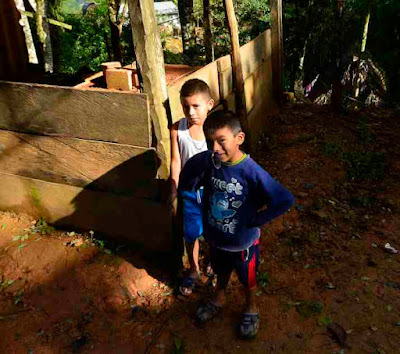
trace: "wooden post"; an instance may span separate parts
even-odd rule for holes
[[[274,95],[278,103],[280,103],[282,99],[282,62],[283,46],[282,23],[282,0],[270,0],[271,12],[272,54],[273,84]]]
[[[239,38],[238,33],[238,27],[233,4],[233,0],[224,0],[226,14],[228,21],[229,30],[231,38],[232,52],[232,65],[233,83],[233,87],[235,94],[235,99],[236,113],[240,117],[243,130],[248,134],[248,125],[246,107],[244,93],[244,81],[241,61],[240,52]]]
[[[211,26],[210,13],[210,0],[203,0],[203,19],[204,37],[204,41],[206,58],[206,62],[209,63],[213,61],[214,61],[214,48],[212,34]]]
[[[167,90],[165,76],[163,53],[160,36],[156,20],[153,0],[128,0],[130,17],[136,58],[140,68],[143,81],[143,90],[149,97],[151,117],[157,141],[157,152],[161,162],[158,172],[158,177],[162,179],[168,179],[170,166],[170,136],[168,127],[167,110]]]

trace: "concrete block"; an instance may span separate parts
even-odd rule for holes
[[[120,69],[111,68],[113,69],[108,69],[107,68],[105,78],[106,76],[107,88],[109,89],[113,89],[127,91],[132,90],[132,70]]]

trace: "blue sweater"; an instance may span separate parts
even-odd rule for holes
[[[259,226],[267,223],[287,211],[294,204],[294,198],[291,193],[276,181],[252,159],[248,156],[238,163],[232,165],[222,164],[221,168],[216,168],[212,163],[210,150],[196,155],[189,160],[182,171],[179,182],[179,190],[184,199],[186,192],[193,191],[204,185],[203,204],[204,238],[218,248],[230,251],[242,251],[251,246],[260,236]]]

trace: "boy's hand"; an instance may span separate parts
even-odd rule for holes
[[[172,216],[176,216],[177,215],[178,199],[178,194],[176,188],[171,188],[171,190],[168,201],[168,205],[170,213]]]

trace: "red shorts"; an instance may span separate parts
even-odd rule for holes
[[[215,247],[211,247],[211,264],[214,272],[218,275],[230,275],[233,270],[235,270],[240,281],[243,286],[250,289],[257,286],[257,275],[259,263],[259,240],[256,240],[253,245],[246,250],[242,251],[234,252],[219,249]]]

